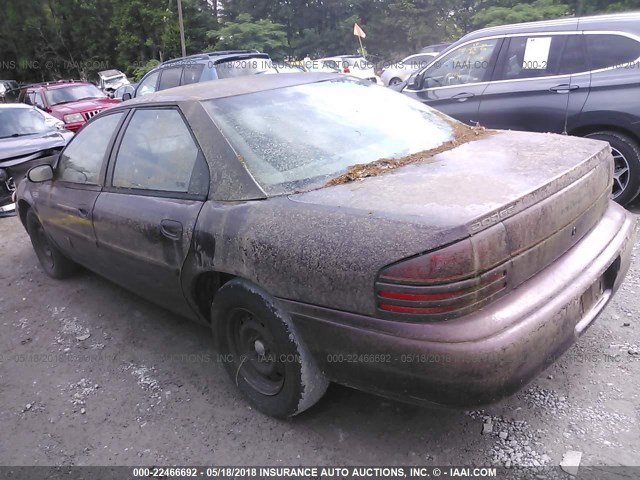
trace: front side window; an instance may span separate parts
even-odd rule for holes
[[[462,46],[449,53],[440,61],[436,61],[434,65],[427,70],[423,76],[423,88],[429,88],[482,82],[487,80],[494,66],[494,53],[498,44],[499,39],[489,39],[475,42]]]
[[[143,80],[140,84],[137,89],[136,96],[138,97],[146,95],[155,92],[158,78],[160,72],[159,70],[152,73]]]
[[[406,96],[375,85],[370,82],[344,77],[338,79],[265,91],[208,101],[203,105],[264,191],[271,196],[320,187],[356,164],[368,164],[381,159],[398,158],[435,148],[455,138],[455,121],[421,103]]]
[[[112,182],[113,186],[120,188],[150,190],[167,192],[205,194],[208,188],[208,169],[180,113],[174,109],[142,109],[136,111],[128,125],[118,151]]]
[[[124,113],[119,112],[96,119],[87,125],[79,132],[62,152],[56,172],[56,180],[80,184],[99,185],[100,181],[99,177],[102,165],[105,158],[110,141]]]
[[[595,70],[627,64],[634,62],[640,59],[640,43],[633,39],[625,36],[612,34],[587,34],[585,37],[587,49],[591,62],[592,69]]]
[[[34,101],[36,106],[40,108],[44,108],[44,101],[42,95],[39,93],[35,93]]]

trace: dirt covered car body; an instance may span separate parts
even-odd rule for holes
[[[137,99],[109,110],[88,124],[61,155],[56,167],[33,169],[18,191],[18,208],[45,271],[54,276],[65,276],[77,262],[180,314],[211,325],[229,373],[245,396],[263,412],[280,417],[298,413],[319,400],[330,380],[405,400],[464,406],[493,402],[517,390],[567,349],[601,311],[621,283],[628,268],[635,231],[631,216],[608,199],[612,181],[611,152],[604,142],[545,134],[493,132],[467,127],[415,101],[367,82],[332,74],[286,74],[191,85]]]

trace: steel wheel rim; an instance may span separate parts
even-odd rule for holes
[[[621,195],[624,190],[628,187],[630,177],[629,164],[625,156],[617,149],[612,147],[611,149],[614,162],[614,168],[612,198],[614,199]]]
[[[37,238],[39,254],[41,260],[49,269],[53,269],[55,264],[52,250],[43,228],[41,225],[38,225],[36,235],[37,233]]]
[[[228,344],[233,355],[236,372],[236,381],[240,376],[255,390],[264,395],[269,396],[277,395],[283,388],[285,376],[285,370],[275,343],[274,339],[265,322],[249,310],[239,308],[232,311],[227,334]]]

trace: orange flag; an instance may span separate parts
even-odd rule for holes
[[[354,23],[354,35],[363,38],[367,37],[366,36],[365,32],[362,29],[357,23]]]

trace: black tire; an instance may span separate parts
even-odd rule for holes
[[[29,209],[26,216],[27,231],[30,237],[35,252],[42,267],[46,274],[53,278],[60,279],[68,277],[76,273],[78,269],[78,265],[67,258],[62,254],[49,238],[33,210]]]
[[[640,191],[640,148],[636,141],[625,135],[617,132],[609,131],[602,131],[586,135],[586,137],[605,141],[610,144],[614,158],[614,184],[612,192],[612,199],[623,206],[628,204],[635,199]]]
[[[389,86],[397,85],[401,83],[402,83],[402,81],[401,79],[397,77],[393,77],[389,82]]]
[[[259,411],[272,417],[285,418],[298,414],[314,405],[324,395],[329,383],[317,366],[313,358],[297,333],[289,315],[278,305],[277,301],[261,289],[249,282],[241,279],[234,279],[224,285],[216,294],[211,313],[212,325],[219,352],[231,379],[250,403]]]

